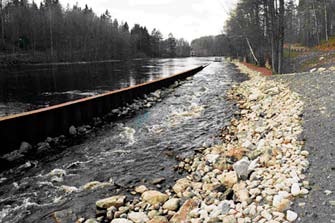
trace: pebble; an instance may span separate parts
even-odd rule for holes
[[[169,200],[164,203],[163,208],[164,209],[172,211],[174,211],[178,210],[179,206],[180,200],[176,198],[173,198]]]
[[[126,196],[122,195],[117,195],[119,196],[115,196],[99,200],[96,202],[96,206],[100,208],[107,209],[113,206],[117,208],[123,206],[126,198]]]
[[[128,214],[128,218],[135,223],[145,223],[149,221],[149,219],[147,215],[143,212],[131,212]]]
[[[141,194],[148,190],[148,188],[146,186],[142,185],[141,186],[135,187],[135,192]]]
[[[290,210],[288,210],[286,215],[286,219],[290,222],[293,222],[297,219],[298,215],[298,214]]]
[[[154,205],[158,204],[163,203],[169,199],[169,196],[158,191],[151,190],[149,191],[145,191],[142,195],[142,199],[152,205]]]
[[[114,219],[110,222],[113,223],[134,223],[132,221],[122,218],[116,218],[118,219]]]
[[[297,196],[300,195],[300,187],[298,183],[294,183],[293,185],[292,183],[291,189],[291,193],[293,196]]]

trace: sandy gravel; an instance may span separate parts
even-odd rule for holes
[[[305,149],[310,152],[309,160],[311,165],[307,175],[310,182],[311,192],[307,197],[298,199],[295,203],[294,209],[299,213],[300,218],[300,222],[307,223],[312,223],[316,222],[323,223],[335,222],[335,205],[334,207],[335,195],[335,142],[335,72],[323,72],[321,73],[306,73],[291,75],[284,75],[272,77],[271,78],[283,81],[289,85],[292,90],[300,94],[305,104],[304,113],[304,131],[302,137],[306,140]]]

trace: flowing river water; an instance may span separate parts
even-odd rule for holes
[[[103,93],[109,91],[131,86],[164,77],[196,67],[205,64],[209,61],[213,61],[213,58],[179,58],[175,59],[142,59],[123,61],[109,61],[93,62],[47,64],[24,65],[9,67],[0,67],[0,117],[48,106]]]
[[[162,96],[162,101],[150,108],[143,109],[132,117],[125,118],[112,123],[106,128],[100,130],[95,137],[91,137],[76,145],[70,147],[58,154],[52,154],[42,160],[30,160],[27,165],[4,172],[0,176],[0,222],[13,223],[31,222],[46,223],[54,222],[51,217],[52,212],[69,209],[79,217],[90,217],[95,216],[95,202],[99,199],[122,193],[129,195],[131,187],[144,184],[151,188],[158,188],[150,183],[153,179],[160,178],[167,179],[162,185],[162,191],[173,184],[181,175],[173,170],[173,166],[177,164],[176,156],[188,156],[193,154],[196,148],[213,145],[220,142],[219,134],[221,129],[227,125],[236,109],[234,103],[225,99],[225,94],[233,83],[242,81],[247,78],[238,72],[234,66],[226,62],[211,63],[211,64],[186,82]],[[84,190],[82,186],[92,181],[107,182],[112,182],[115,184],[105,187],[92,190]]]

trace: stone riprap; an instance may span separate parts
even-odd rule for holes
[[[237,64],[241,71],[249,74],[251,79],[235,87],[227,94],[229,98],[237,101],[240,111],[235,114],[238,118],[232,118],[230,126],[222,130],[223,143],[209,148],[199,149],[197,154],[193,157],[184,159],[176,169],[187,171],[189,175],[177,181],[172,189],[161,192],[150,190],[143,186],[136,187],[133,194],[138,193],[139,197],[124,202],[121,207],[109,207],[102,216],[97,216],[96,222],[185,222],[198,223],[202,222],[247,223],[255,222],[264,223],[294,222],[300,217],[292,208],[293,199],[309,194],[309,183],[306,179],[305,173],[309,165],[307,158],[309,153],[303,150],[303,142],[298,140],[302,132],[302,119],[303,103],[297,94],[289,90],[288,87],[276,81],[267,79],[258,73],[250,71],[244,66],[238,63]],[[79,219],[78,222],[85,222],[85,219]]]

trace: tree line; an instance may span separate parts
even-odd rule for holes
[[[284,64],[284,43],[289,44],[300,44],[311,47],[319,44],[324,41],[328,41],[329,37],[335,34],[335,0],[300,0],[299,2],[292,0],[239,0],[234,10],[230,12],[230,16],[224,27],[224,34],[214,37],[203,37],[192,41],[192,47],[194,55],[205,56],[216,56],[220,55],[243,59],[261,66],[270,66],[275,73],[282,73]]]
[[[26,0],[0,0],[0,51],[7,54],[14,54],[23,53],[28,54],[36,60],[51,61],[87,61],[117,59],[124,59],[138,57],[184,57],[190,55],[190,44],[183,39],[177,39],[171,34],[165,39],[160,31],[156,29],[149,33],[146,27],[136,23],[131,29],[127,22],[120,22],[115,18],[113,18],[108,10],[100,16],[96,15],[93,10],[86,5],[83,9],[77,5],[64,7],[56,0],[44,0],[39,6],[34,2],[31,3]]]

